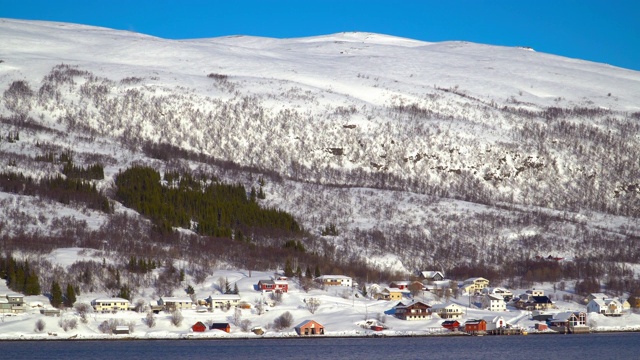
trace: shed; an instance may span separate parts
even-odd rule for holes
[[[113,334],[130,334],[130,330],[128,326],[115,326],[117,327],[113,330]]]
[[[443,321],[441,325],[445,328],[448,329],[452,331],[456,331],[459,329],[460,325],[460,323],[456,320],[445,320],[447,321]]]
[[[40,313],[46,316],[60,316],[61,312],[60,309],[54,308],[42,308],[44,309],[40,309]]]
[[[230,324],[228,323],[212,323],[209,328],[211,329],[209,330],[220,330],[225,332],[230,333]]]
[[[205,332],[207,329],[206,325],[200,321],[196,322],[191,328],[193,332]]]
[[[295,331],[296,331],[298,335],[303,336],[324,335],[324,330],[325,330],[324,326],[317,322],[313,320],[306,320],[301,323],[295,327]]]
[[[465,332],[473,334],[479,333],[486,332],[487,328],[486,321],[482,319],[478,320],[470,320],[466,321],[464,325],[465,327]]]

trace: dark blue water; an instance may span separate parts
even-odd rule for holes
[[[0,342],[0,358],[16,360],[59,359],[98,360],[107,359],[134,359],[138,360],[155,359],[178,359],[182,360],[199,359],[287,359],[291,358],[310,359],[459,359],[582,359],[640,359],[640,333],[607,333],[603,334],[502,336],[472,337],[468,336],[395,338],[340,338],[284,339],[216,340],[157,340],[111,341],[12,341]]]

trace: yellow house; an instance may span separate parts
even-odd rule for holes
[[[401,300],[402,298],[402,292],[400,289],[396,288],[385,288],[383,291],[375,295],[376,300]]]
[[[124,311],[129,310],[130,303],[127,299],[119,298],[113,297],[115,298],[99,298],[95,299],[90,303],[96,312],[111,312]]]
[[[489,280],[481,277],[476,277],[474,278],[470,278],[464,281],[460,288],[465,292],[469,294],[474,294],[479,293],[485,288],[489,286]]]

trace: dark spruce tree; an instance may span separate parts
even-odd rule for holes
[[[52,306],[56,308],[60,308],[63,304],[63,297],[61,288],[58,282],[57,281],[53,281],[51,287],[50,298],[50,302]]]

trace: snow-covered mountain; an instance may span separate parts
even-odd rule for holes
[[[267,176],[263,204],[289,211],[317,238],[305,240],[311,249],[340,260],[356,259],[388,270],[409,271],[429,267],[450,269],[460,262],[496,265],[509,258],[527,259],[536,255],[592,258],[640,263],[640,72],[541,53],[522,47],[503,47],[463,42],[430,43],[370,33],[343,33],[299,39],[274,39],[243,36],[189,40],[167,40],[125,31],[61,23],[0,19],[0,132],[0,172],[21,172],[38,178],[60,172],[59,167],[33,160],[44,152],[71,150],[82,164],[99,162],[105,166],[105,178],[96,184],[109,195],[115,173],[135,163],[148,163],[162,171],[184,167],[214,173],[225,180],[253,186],[259,173]],[[109,217],[90,210],[1,192],[0,234],[10,236],[20,233],[64,233],[60,218],[85,224],[85,231],[97,230],[109,222]],[[170,162],[149,156],[150,144],[168,145],[215,161],[175,155]],[[321,229],[333,223],[339,236],[320,236]]]

